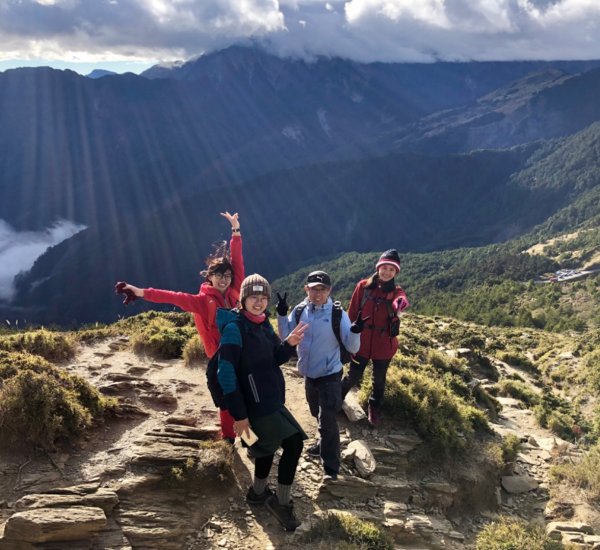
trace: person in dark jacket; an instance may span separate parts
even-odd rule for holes
[[[369,399],[368,412],[368,421],[373,427],[380,424],[380,410],[383,400],[386,382],[386,374],[391,360],[398,348],[399,314],[409,306],[404,290],[395,284],[395,278],[400,270],[400,259],[397,250],[391,249],[383,253],[376,264],[376,271],[370,278],[359,281],[353,292],[348,312],[351,322],[361,318],[367,320],[361,333],[360,348],[351,361],[348,373],[342,380],[342,394],[344,398],[351,388],[360,384],[367,363],[371,360],[373,365],[372,374],[372,391]]]
[[[255,469],[253,483],[246,496],[247,502],[252,505],[264,504],[287,531],[294,531],[300,524],[294,513],[291,498],[291,488],[306,434],[285,406],[285,382],[280,366],[290,358],[296,345],[302,341],[307,325],[299,324],[282,343],[267,318],[266,311],[271,294],[269,282],[257,273],[245,278],[241,286],[239,311],[218,309],[217,320],[221,334],[217,376],[226,406],[234,419],[234,430],[238,435],[249,434],[251,429],[259,438],[250,448],[255,461]],[[272,492],[267,483],[275,452],[279,448],[283,449],[278,468],[278,483],[276,493]]]

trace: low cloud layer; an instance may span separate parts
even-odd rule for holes
[[[298,56],[331,55],[363,61],[503,60],[530,59],[583,59],[600,58],[600,2],[594,0],[207,0],[0,0],[0,59],[67,59],[71,61],[133,60],[144,61],[185,59],[249,39],[262,41],[279,54]]]
[[[41,256],[47,249],[69,238],[85,228],[85,226],[77,225],[69,221],[60,221],[44,231],[36,232],[17,232],[4,221],[0,219],[0,300],[9,301],[13,296],[15,291],[14,284],[14,277],[21,272],[29,271],[37,258]]]

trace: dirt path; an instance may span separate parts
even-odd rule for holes
[[[181,493],[166,492],[159,495],[163,507],[143,514],[174,514],[173,524],[188,531],[184,543],[168,547],[189,550],[216,548],[241,548],[252,550],[275,548],[311,548],[298,540],[317,515],[334,508],[381,523],[406,535],[407,544],[396,548],[423,548],[424,537],[428,548],[462,549],[470,547],[475,527],[463,537],[442,514],[426,516],[425,509],[441,510],[457,488],[439,479],[410,481],[406,476],[407,454],[418,442],[418,438],[387,425],[381,430],[369,430],[365,422],[351,423],[341,414],[339,418],[343,446],[352,440],[362,439],[377,453],[378,471],[366,486],[353,485],[333,495],[322,483],[322,471],[319,461],[305,454],[301,457],[293,492],[295,508],[304,525],[294,534],[285,533],[265,509],[249,509],[244,497],[252,478],[253,464],[237,441],[233,459],[234,483],[224,484],[218,479],[201,489],[188,491],[183,501]],[[120,337],[82,347],[74,360],[62,368],[86,378],[108,395],[115,395],[133,408],[143,409],[144,414],[112,421],[91,433],[74,447],[51,455],[33,455],[14,449],[0,449],[0,519],[5,520],[15,511],[11,505],[23,495],[85,483],[97,483],[106,488],[122,486],[131,480],[130,465],[140,438],[164,428],[166,420],[171,417],[186,418],[198,426],[217,425],[218,416],[205,384],[204,365],[187,369],[181,360],[158,361],[131,353],[127,339]],[[554,453],[569,445],[538,426],[531,411],[515,399],[499,398],[504,410],[494,428],[501,435],[513,433],[526,441],[509,476],[531,487],[522,491],[502,492],[501,512],[543,523],[548,497],[548,473]],[[295,364],[284,365],[287,406],[314,441],[317,423],[310,415],[305,400],[303,379],[297,375]],[[109,548],[123,550],[132,548],[116,528],[108,544],[107,539],[94,550]],[[122,521],[131,521],[133,526],[145,520],[136,515],[136,503],[121,501]],[[505,364],[497,364],[504,377],[516,372],[534,386],[528,375]],[[276,468],[274,464],[269,484],[276,486]],[[342,473],[349,474],[348,466],[344,464]],[[133,548],[151,548],[133,544]]]

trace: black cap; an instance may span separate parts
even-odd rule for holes
[[[307,287],[312,287],[320,285],[325,285],[323,286],[331,287],[331,280],[329,276],[326,272],[322,271],[313,271],[307,276],[306,283]]]

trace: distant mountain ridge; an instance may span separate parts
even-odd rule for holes
[[[592,197],[597,185],[598,102],[600,62],[431,64],[359,64],[339,59],[283,60],[256,50],[232,48],[168,70],[155,68],[145,75],[110,75],[96,80],[53,69],[18,69],[0,75],[0,217],[20,231],[43,229],[60,217],[86,225],[89,229],[46,252],[28,273],[19,275],[17,299],[10,305],[0,304],[0,312],[46,323],[110,321],[123,312],[117,300],[106,299],[115,278],[127,278],[140,284],[196,291],[199,272],[211,242],[228,235],[217,212],[227,209],[241,212],[249,270],[280,276],[314,259],[348,250],[366,251],[393,246],[416,252],[497,242],[520,235],[552,217],[563,226],[576,226],[597,215]],[[470,152],[485,145],[499,150]],[[77,289],[90,287],[83,300]]]
[[[583,200],[579,212],[586,212],[585,203],[597,214],[593,201],[599,186],[595,161],[600,128],[599,123],[570,138],[502,151],[485,151],[445,157],[400,154],[349,163],[324,164],[273,174],[234,188],[204,192],[151,212],[124,220],[118,227],[109,223],[88,229],[47,252],[19,282],[16,304],[33,312],[47,322],[60,319],[63,323],[114,319],[123,310],[118,300],[107,298],[114,281],[121,278],[145,286],[183,289],[194,292],[200,281],[198,274],[211,242],[229,235],[217,215],[226,208],[241,212],[248,272],[258,271],[269,277],[279,276],[305,265],[309,259],[330,256],[345,250],[366,251],[396,247],[403,251],[422,251],[480,245],[516,237]],[[553,184],[538,185],[549,163],[568,168]],[[568,158],[588,167],[569,178]],[[85,300],[75,298],[89,283],[102,292],[86,293]],[[585,223],[585,219],[569,216],[565,225]],[[586,186],[579,185],[582,178],[591,178]],[[129,310],[139,312],[140,304]]]

